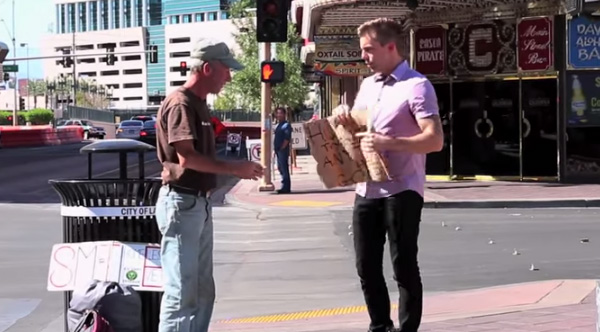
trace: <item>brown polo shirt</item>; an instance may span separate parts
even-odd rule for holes
[[[210,112],[205,100],[201,99],[186,88],[181,87],[169,95],[162,104],[157,115],[157,150],[158,158],[163,166],[162,177],[163,183],[206,192],[216,188],[216,175],[197,171],[179,166],[179,159],[172,143],[188,140],[192,140],[196,151],[201,154],[212,157],[216,157],[215,139],[210,117]]]

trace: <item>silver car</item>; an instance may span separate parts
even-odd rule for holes
[[[116,132],[116,138],[120,139],[121,138],[135,139],[139,139],[140,135],[140,132],[144,125],[142,121],[134,120],[127,120],[122,122],[121,122]]]

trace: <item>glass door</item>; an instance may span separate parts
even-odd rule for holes
[[[426,175],[439,175],[450,176],[450,149],[451,145],[450,120],[450,112],[451,92],[449,83],[433,83],[438,101],[440,117],[442,122],[444,134],[444,145],[442,151],[427,154],[426,169]]]
[[[495,176],[520,177],[519,93],[519,82],[515,80],[489,80],[481,82],[470,82],[458,83],[453,87],[454,95],[454,108],[455,112],[452,123],[453,135],[453,158],[454,174],[461,176],[472,176],[476,175]]]
[[[522,100],[523,120],[522,158],[523,178],[552,177],[558,177],[558,149],[557,124],[558,120],[557,111],[557,81],[554,77],[550,79],[522,80],[522,87],[523,96]]]

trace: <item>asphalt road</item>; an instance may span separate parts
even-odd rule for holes
[[[325,210],[270,208],[252,211],[219,204],[222,193],[214,198],[217,204],[214,210],[215,234],[215,275],[217,283],[217,301],[214,314],[214,320],[364,304],[354,269],[353,252],[349,231],[350,212],[346,210],[331,211]],[[597,225],[600,209],[540,209],[520,210],[502,209],[452,210],[433,209],[424,211],[420,245],[420,258],[426,292],[433,293],[538,280],[572,278],[596,278],[600,272],[600,229]],[[79,156],[77,146],[0,151],[0,180],[4,185],[0,186],[0,222],[3,230],[0,236],[0,332],[60,332],[62,323],[62,294],[45,291],[50,248],[61,241],[60,217],[57,196],[51,189],[42,189],[50,178],[85,177],[85,157]],[[115,176],[116,160],[108,157],[100,159],[97,172]],[[385,269],[390,288],[394,290],[389,260],[386,256]],[[539,271],[528,271],[533,262]],[[511,255],[516,247],[520,255]],[[221,183],[232,182],[228,179],[221,179]],[[580,243],[586,237],[590,242]],[[146,168],[151,172],[153,165]]]
[[[48,183],[49,179],[87,179],[87,155],[80,154],[79,150],[88,143],[57,146],[13,149],[0,149],[0,203],[21,203],[25,204],[40,203],[60,203],[59,197]],[[93,177],[98,178],[119,178],[119,161],[118,154],[94,154],[92,158],[93,164]],[[156,152],[147,152],[145,156],[145,175],[150,176],[157,175],[160,169],[160,164],[156,161]],[[138,154],[128,154],[128,172],[130,177],[138,177]]]

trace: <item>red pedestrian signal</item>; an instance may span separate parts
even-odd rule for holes
[[[285,79],[285,66],[284,62],[280,61],[265,61],[261,63],[261,82],[274,84],[275,83],[282,83]]]
[[[273,70],[270,64],[265,64],[262,69],[262,73],[263,79],[264,80],[268,81],[270,78],[273,72]]]
[[[187,67],[187,62],[183,61],[181,61],[180,64],[180,70],[181,76],[186,76],[188,68]]]

